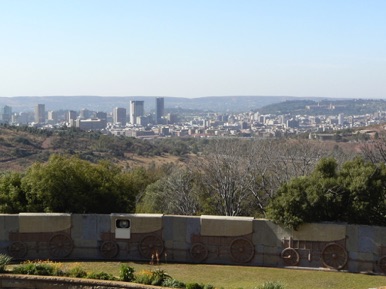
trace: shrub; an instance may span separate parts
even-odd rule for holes
[[[104,272],[92,272],[87,275],[88,280],[89,279],[107,280],[109,280],[113,281],[114,280],[118,280],[112,274]]]
[[[196,283],[189,283],[187,284],[186,285],[186,289],[203,289],[204,287],[204,285]]]
[[[149,285],[153,285],[160,286],[166,280],[172,278],[168,274],[163,271],[163,270],[158,269],[154,271],[152,271],[144,270],[137,274],[134,280],[138,283]]]
[[[154,271],[152,271],[152,280],[151,285],[153,285],[160,286],[163,282],[165,280],[171,278],[170,275],[169,275],[162,270],[158,269]]]
[[[129,282],[133,281],[135,278],[134,273],[135,269],[125,264],[122,264],[120,268],[120,280],[124,281]]]
[[[8,265],[11,261],[12,259],[13,258],[9,256],[4,254],[0,254],[0,273],[3,272],[5,272],[5,268],[7,264]]]
[[[279,282],[275,281],[268,281],[266,282],[262,285],[256,288],[257,289],[283,289],[285,288],[283,284]]]
[[[135,276],[135,280],[136,282],[141,284],[150,285],[152,281],[152,272],[147,270],[143,270]]]
[[[87,273],[80,265],[76,265],[67,270],[65,275],[69,277],[80,278],[85,278],[87,277]]]
[[[62,264],[49,261],[27,261],[13,268],[13,273],[20,274],[34,275],[53,276],[63,276],[64,272],[61,270]]]
[[[168,278],[163,281],[161,285],[164,287],[175,288],[185,288],[185,284],[184,283],[179,281],[172,278]]]

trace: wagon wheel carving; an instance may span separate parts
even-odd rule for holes
[[[119,247],[117,243],[112,241],[104,241],[100,247],[100,252],[103,257],[109,259],[113,258],[117,255],[119,251]]]
[[[248,240],[243,238],[238,238],[234,240],[233,240],[230,246],[230,250],[231,256],[233,261],[239,263],[246,263],[250,261],[253,257],[255,252],[254,251],[254,247],[251,241]]]
[[[348,259],[346,250],[340,245],[335,243],[331,243],[326,245],[322,252],[322,261],[325,266],[331,268],[336,269],[338,270],[343,268],[346,264]]]
[[[14,242],[13,241],[9,247],[8,246],[8,251],[11,257],[18,259],[22,258],[27,254],[28,248],[27,244],[23,242],[17,241]]]
[[[164,249],[164,247],[162,239],[157,236],[153,235],[149,235],[142,238],[142,239],[139,244],[139,249],[140,253],[143,257],[148,259],[152,258],[152,255],[154,255],[158,254],[159,257],[162,253]]]
[[[299,254],[295,249],[291,248],[285,248],[281,253],[281,257],[286,265],[289,266],[297,266],[300,260]]]
[[[191,258],[196,262],[201,262],[205,260],[208,256],[208,250],[206,246],[204,244],[200,243],[196,243],[195,245],[194,243],[190,250]]]
[[[386,256],[384,256],[380,258],[378,264],[379,267],[382,273],[386,274]]]
[[[74,245],[72,240],[68,235],[64,234],[55,234],[50,238],[49,243],[49,251],[52,257],[61,258],[67,257],[72,252]]]

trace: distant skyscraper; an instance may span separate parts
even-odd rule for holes
[[[140,117],[144,115],[144,101],[130,101],[130,123],[133,124],[137,124],[137,117]]]
[[[11,121],[12,115],[12,107],[5,105],[4,106],[0,106],[0,123],[9,123]]]
[[[38,123],[45,123],[45,105],[43,104],[39,104],[35,106],[35,122]]]
[[[164,115],[164,99],[163,97],[159,97],[157,98],[156,99],[155,117],[155,120],[156,124],[162,124],[163,120],[162,118]]]
[[[344,126],[344,113],[340,113],[338,116],[338,124],[342,126],[343,124]]]
[[[119,123],[123,126],[127,125],[126,124],[126,110],[125,108],[121,108],[117,107],[113,109],[113,114],[112,112],[113,119],[113,123],[115,124]]]

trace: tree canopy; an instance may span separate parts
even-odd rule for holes
[[[24,175],[13,173],[4,174],[0,179],[0,198],[1,202],[0,211],[4,213],[17,213],[22,211],[35,212],[56,212],[91,213],[135,212],[136,196],[150,183],[155,179],[147,178],[145,170],[133,170],[129,172],[124,172],[117,166],[108,162],[102,162],[95,164],[82,160],[75,156],[69,157],[57,155],[52,155],[47,163],[36,163],[30,167]]]
[[[267,212],[268,217],[291,228],[296,228],[301,224],[307,222],[339,221],[356,224],[375,225],[386,225],[386,168],[384,164],[376,164],[368,162],[361,158],[357,158],[347,162],[339,169],[335,159],[329,158],[320,160],[314,171],[308,176],[304,176],[293,179],[289,182],[280,187],[277,194],[268,207]]]

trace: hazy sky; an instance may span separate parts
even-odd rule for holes
[[[224,95],[275,95],[374,98],[386,98],[386,0],[380,0],[231,0],[153,0],[0,0],[0,96],[96,95],[133,96],[163,96],[194,97]]]

